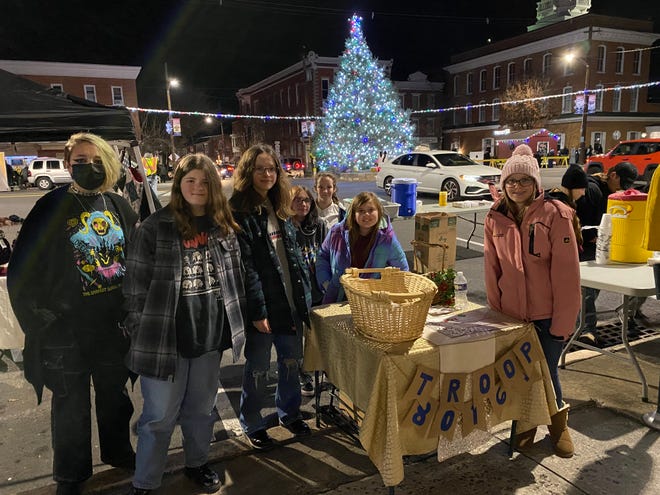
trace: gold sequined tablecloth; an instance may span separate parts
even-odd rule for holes
[[[505,325],[490,335],[455,339],[441,336],[441,345],[434,344],[423,338],[399,344],[380,343],[363,336],[354,329],[348,302],[317,307],[311,312],[311,327],[306,336],[304,366],[307,371],[323,370],[334,385],[351,398],[355,405],[366,413],[360,428],[360,442],[379,471],[386,486],[395,486],[404,479],[403,455],[425,454],[436,450],[444,439],[437,434],[421,438],[399,427],[400,422],[409,411],[399,409],[399,401],[406,391],[418,367],[423,366],[445,373],[470,373],[495,362],[524,336],[540,346],[533,325],[515,321],[487,309],[472,304],[465,313],[474,310],[493,314],[505,319]],[[550,418],[557,410],[554,392],[546,362],[542,360],[535,365],[540,378],[523,393],[514,395],[513,399],[499,417],[490,416],[489,427],[507,420],[515,419],[539,425],[550,423]]]

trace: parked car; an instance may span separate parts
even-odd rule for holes
[[[65,165],[63,160],[50,157],[38,157],[30,162],[28,169],[28,181],[30,185],[34,185],[43,190],[49,190],[55,185],[71,183],[72,179],[70,174]]]
[[[281,160],[282,167],[287,173],[291,177],[304,177],[305,169],[306,167],[304,163],[301,158],[296,158],[286,157]]]
[[[646,138],[648,139],[630,140],[622,141],[608,152],[600,155],[594,155],[588,158],[585,167],[587,173],[607,172],[612,167],[621,162],[628,162],[634,165],[637,169],[640,180],[649,181],[655,170],[660,162],[660,138]]]
[[[385,161],[377,167],[376,185],[391,195],[391,181],[396,178],[412,178],[418,180],[417,191],[436,194],[440,191],[447,191],[449,201],[454,201],[463,197],[470,198],[490,196],[489,184],[499,182],[501,173],[499,169],[482,165],[457,152],[442,150],[432,150],[428,151],[413,151]]]
[[[232,177],[233,175],[235,166],[229,163],[225,163],[221,165],[216,165],[217,170],[219,175],[221,179],[228,179]]]

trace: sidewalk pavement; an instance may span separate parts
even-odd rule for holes
[[[399,494],[441,493],[468,494],[474,493],[651,495],[660,493],[660,432],[649,428],[640,420],[643,414],[655,410],[658,399],[658,377],[660,373],[660,335],[635,342],[634,348],[649,383],[649,403],[641,402],[641,383],[632,365],[626,361],[584,350],[570,353],[566,368],[560,371],[565,397],[572,407],[569,424],[576,449],[574,458],[562,459],[554,456],[545,428],[540,426],[535,447],[527,454],[515,453],[511,460],[507,455],[510,421],[498,426],[490,433],[482,433],[471,450],[439,462],[435,454],[406,458],[405,480],[394,491]],[[253,452],[240,436],[213,443],[209,463],[225,476],[220,494],[252,494],[267,493],[304,495],[321,494],[387,494],[378,473],[362,449],[340,430],[328,427],[317,430],[314,420],[307,423],[314,428],[313,436],[296,441],[283,429],[277,426],[269,431],[281,445],[268,453]],[[94,475],[86,484],[84,492],[110,495],[129,493],[131,473],[118,469],[104,469],[98,466]],[[154,495],[201,493],[182,473],[183,457],[180,447],[171,451],[162,487]],[[42,486],[24,491],[0,487],[0,493],[20,493],[24,495],[55,494],[55,485],[44,478]],[[0,439],[5,451],[12,447]],[[27,431],[23,435],[32,435],[37,432]]]

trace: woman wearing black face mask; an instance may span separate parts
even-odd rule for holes
[[[65,163],[73,177],[73,183],[51,191],[37,202],[23,223],[8,269],[8,288],[13,309],[25,334],[25,377],[34,387],[40,403],[44,384],[52,393],[51,433],[54,452],[53,475],[58,484],[57,495],[81,493],[83,482],[92,475],[90,394],[90,377],[94,385],[96,410],[102,461],[113,466],[132,469],[136,459],[129,439],[129,422],[134,409],[124,387],[130,374],[123,362],[129,343],[118,323],[123,320],[121,287],[125,271],[125,253],[137,216],[124,199],[110,191],[120,174],[121,166],[113,149],[101,138],[92,134],[80,133],[72,136],[65,146]]]

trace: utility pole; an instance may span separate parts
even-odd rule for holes
[[[580,144],[579,163],[583,165],[586,161],[586,148],[587,126],[588,102],[588,92],[590,84],[590,74],[589,53],[591,48],[592,32],[592,27],[590,24],[588,31],[587,53],[585,55],[583,62],[585,66],[585,74],[583,96],[583,102],[580,137]]]
[[[166,82],[166,90],[168,113],[168,118],[170,125],[170,148],[171,164],[174,169],[174,158],[176,155],[175,151],[174,138],[174,128],[172,114],[172,107],[171,103],[170,86],[178,86],[178,81],[173,84],[176,79],[170,80],[168,73],[167,63],[164,63],[165,76]]]

